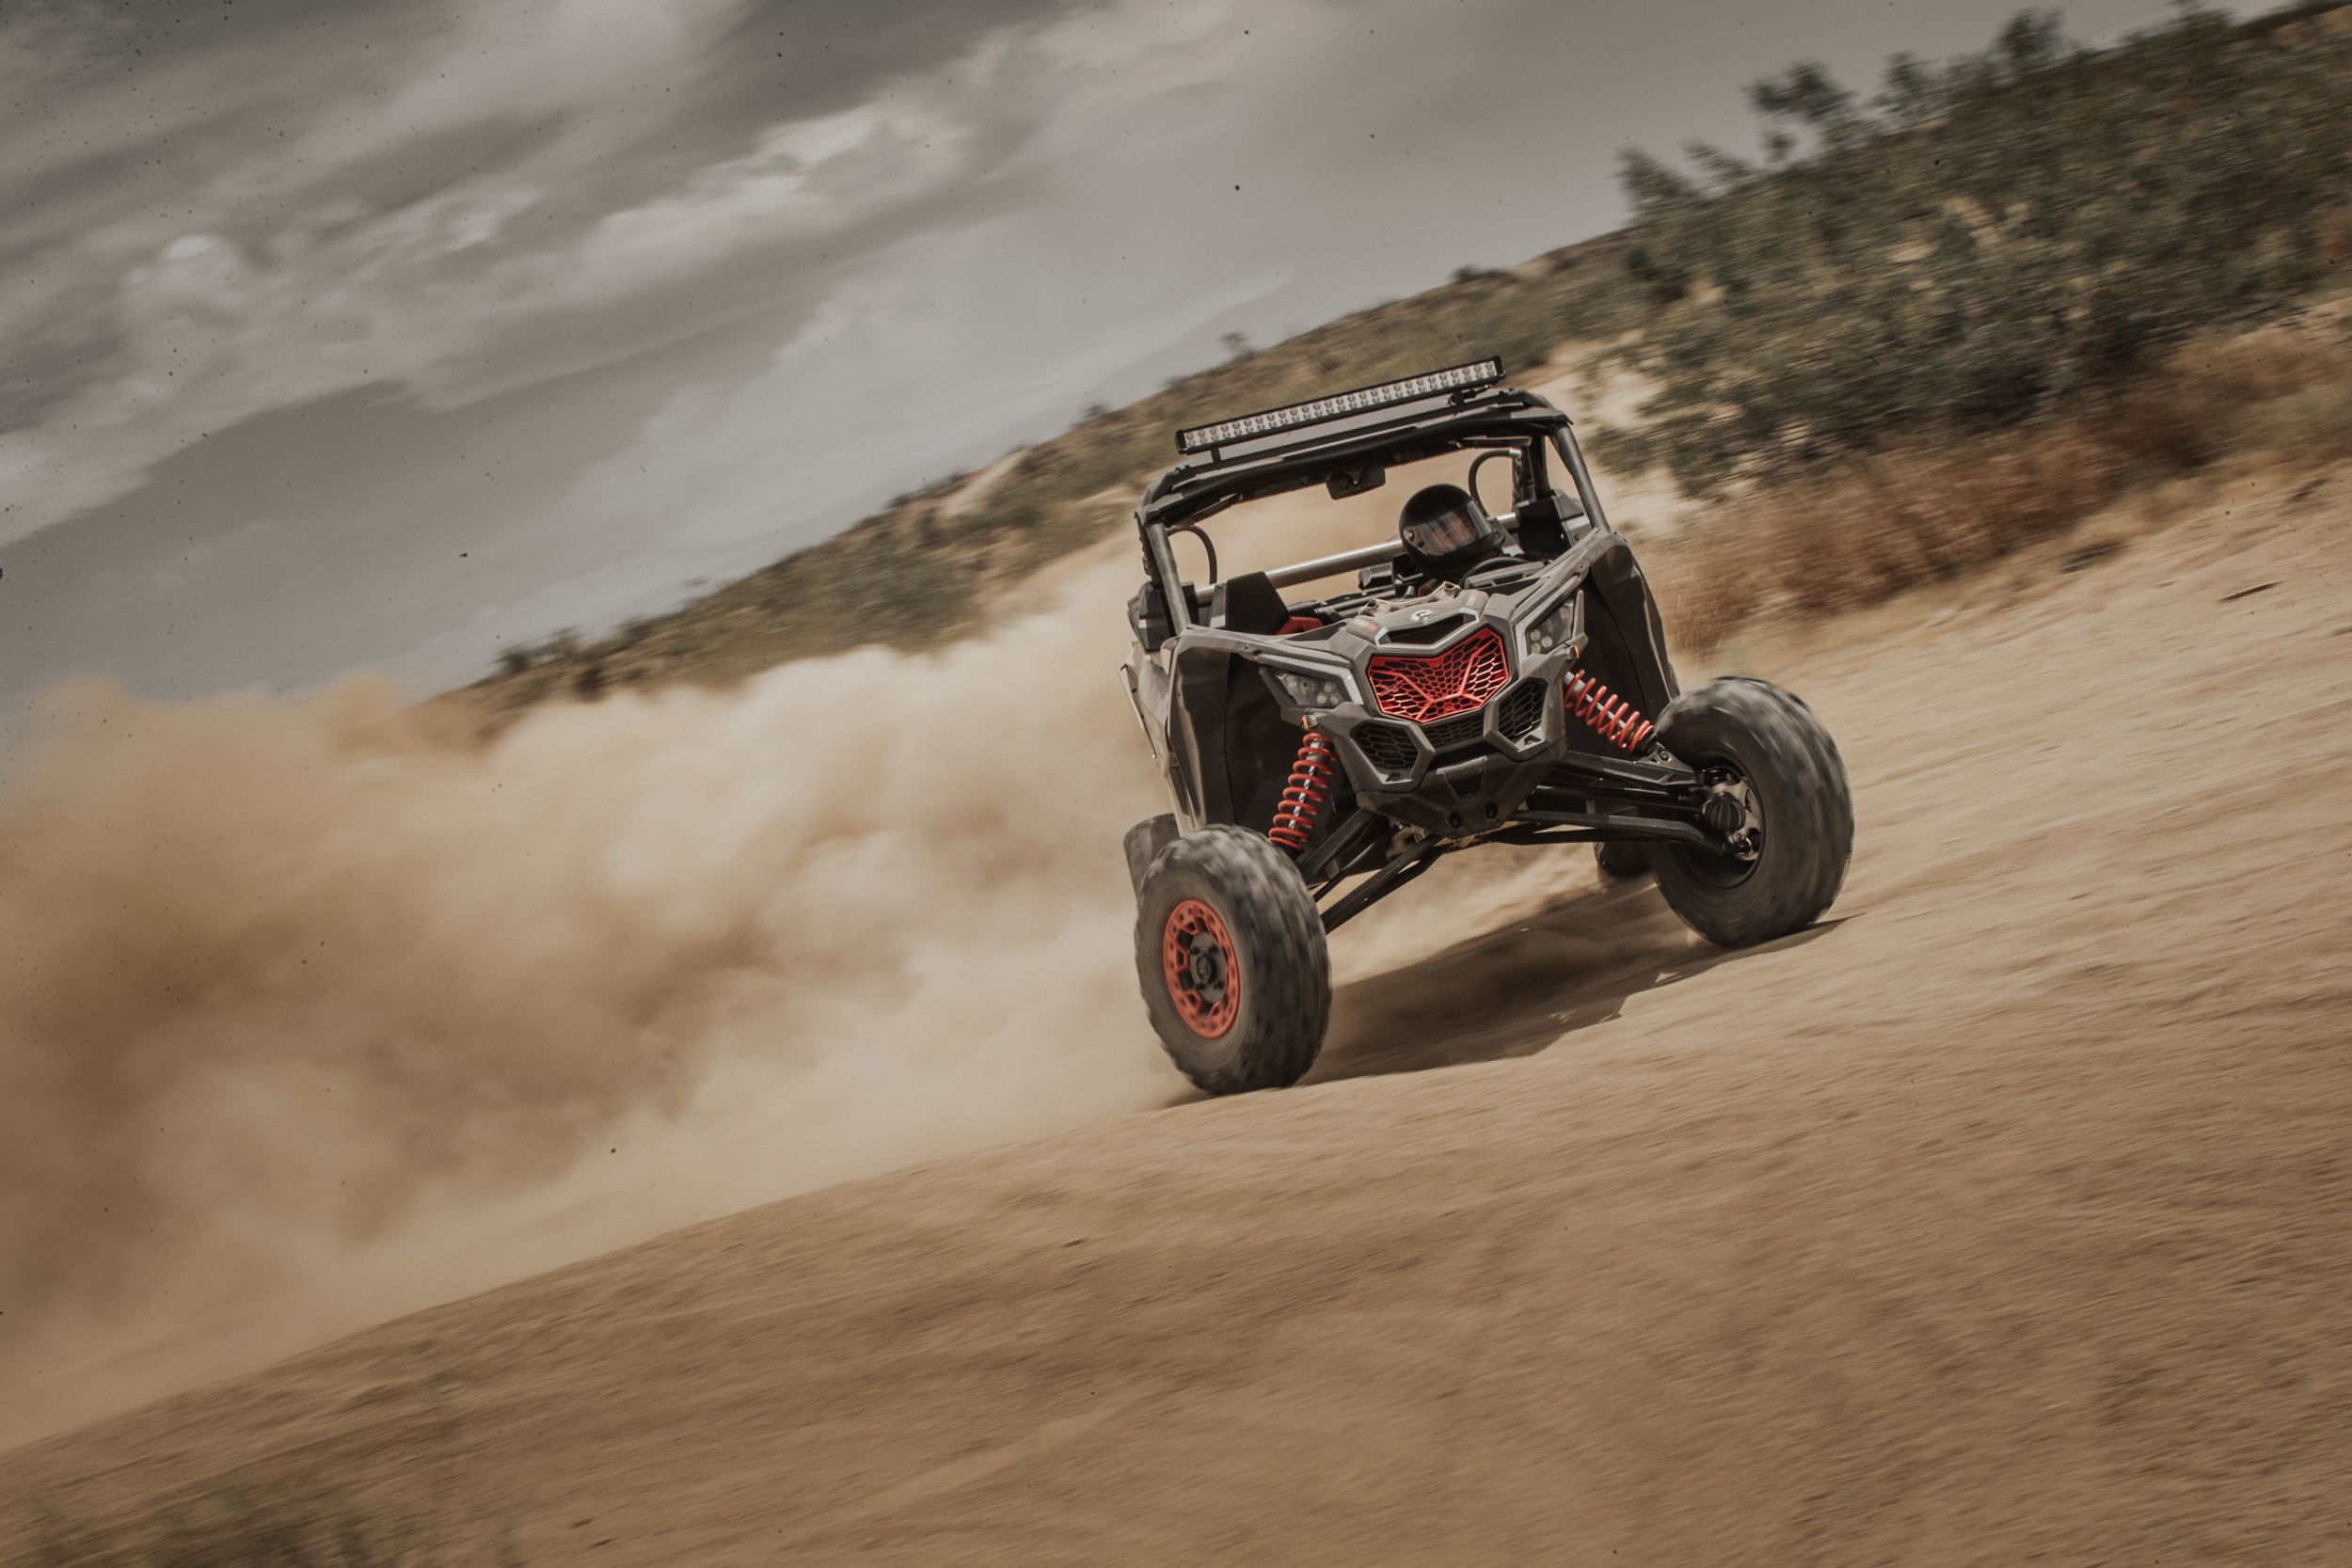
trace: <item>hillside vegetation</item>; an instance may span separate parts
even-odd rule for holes
[[[1987,51],[1932,66],[1898,55],[1869,103],[1808,64],[1750,88],[1768,131],[1760,166],[1694,143],[1690,173],[1636,151],[1623,172],[1635,220],[1627,230],[1357,313],[1198,374],[1010,456],[978,481],[962,475],[905,497],[829,541],[592,643],[567,637],[511,654],[506,668],[463,693],[494,713],[651,682],[725,683],[782,661],[879,641],[919,649],[966,635],[986,601],[1121,524],[1140,484],[1173,459],[1173,428],[1492,353],[1523,371],[1572,343],[1606,345],[1590,369],[1631,368],[1656,389],[1636,427],[1597,432],[1597,451],[1618,473],[1661,466],[1692,496],[1743,499],[1736,531],[1705,518],[1661,573],[1681,641],[1705,645],[1762,608],[1836,609],[1962,571],[2107,504],[2124,486],[2202,464],[2251,432],[2307,446],[2351,410],[2352,367],[2329,321],[2251,354],[2226,340],[2306,298],[2352,255],[2352,9],[2332,0],[2240,23],[2195,8],[2114,49],[2094,53],[2066,42],[2055,14],[2021,13]],[[1789,531],[1851,527],[1865,534],[1864,565],[1828,582],[1776,579]],[[1963,518],[1932,513],[1957,482],[1972,499]]]
[[[2067,43],[2054,13],[2020,13],[1990,50],[1932,67],[1898,55],[1867,106],[1817,66],[1801,65],[1750,88],[1751,104],[1769,126],[1765,166],[1693,143],[1694,178],[1637,150],[1624,167],[1639,241],[1628,263],[1682,304],[1624,354],[1660,385],[1645,431],[1601,445],[1624,467],[1662,460],[1688,492],[1713,495],[1738,480],[1779,482],[1905,438],[1951,438],[2047,419],[2137,380],[2175,344],[2292,302],[2352,250],[2352,32],[2306,9],[2246,25],[2193,9],[2122,48],[2096,54]]]
[[[839,535],[721,588],[669,615],[638,622],[592,645],[559,644],[470,689],[500,708],[566,695],[594,696],[616,684],[674,680],[724,683],[785,660],[878,641],[911,649],[939,644],[970,631],[986,598],[1123,523],[1143,482],[1177,459],[1171,434],[1179,425],[1314,396],[1493,352],[1520,368],[1539,362],[1563,339],[1612,336],[1642,325],[1655,309],[1650,291],[1625,267],[1626,237],[1614,234],[1551,252],[1505,272],[1470,272],[1426,293],[1380,305],[1175,382],[1155,395],[1087,420],[1062,435],[1015,453],[980,480],[962,474],[900,499]]]

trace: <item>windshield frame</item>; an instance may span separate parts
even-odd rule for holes
[[[1369,465],[1393,467],[1475,448],[1521,450],[1528,460],[1517,465],[1521,487],[1541,489],[1548,446],[1565,468],[1587,518],[1604,530],[1609,526],[1569,418],[1539,394],[1499,387],[1461,400],[1448,408],[1377,420],[1353,429],[1316,430],[1233,458],[1218,454],[1169,467],[1152,483],[1135,515],[1147,568],[1159,586],[1173,634],[1201,624],[1189,613],[1170,539],[1171,531],[1196,527],[1238,503],[1302,491]]]

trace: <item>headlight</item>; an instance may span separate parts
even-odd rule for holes
[[[1530,657],[1538,657],[1567,645],[1577,634],[1581,595],[1572,594],[1562,600],[1560,604],[1526,631],[1527,650]]]
[[[1326,709],[1334,707],[1348,700],[1349,692],[1345,685],[1337,679],[1322,677],[1281,669],[1274,669],[1269,671],[1295,705],[1306,709]]]

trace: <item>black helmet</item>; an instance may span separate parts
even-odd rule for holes
[[[1418,491],[1406,502],[1399,516],[1399,533],[1408,557],[1426,576],[1457,580],[1469,568],[1503,549],[1502,531],[1472,495],[1455,484],[1439,483]]]

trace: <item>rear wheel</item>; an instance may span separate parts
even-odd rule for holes
[[[1697,772],[1708,790],[1703,818],[1731,847],[1719,853],[1670,842],[1650,846],[1650,859],[1661,895],[1676,913],[1708,941],[1726,946],[1755,945],[1804,928],[1829,908],[1839,891],[1851,850],[1854,819],[1842,763],[1830,736],[1801,700],[1763,681],[1736,677],[1709,683],[1684,695],[1667,708],[1658,727],[1661,743]]]
[[[1177,1068],[1202,1091],[1219,1095],[1290,1085],[1312,1067],[1327,1023],[1330,995],[1325,934],[1312,899],[1291,861],[1262,836],[1232,826],[1214,825],[1176,839],[1155,857],[1143,877],[1135,941],[1138,978],[1153,1027]]]

